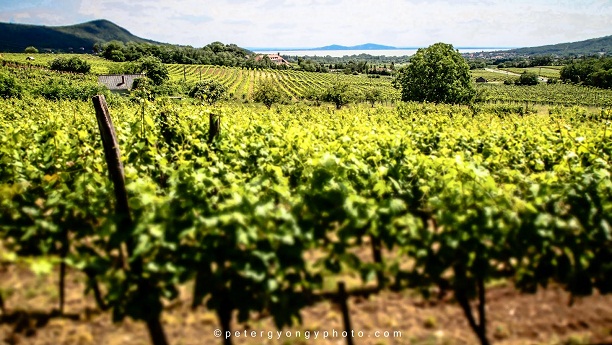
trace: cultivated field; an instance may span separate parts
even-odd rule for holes
[[[302,337],[233,337],[234,344],[344,344],[345,338],[304,339],[303,332],[343,331],[346,314],[351,317],[353,330],[365,332],[354,344],[472,344],[478,342],[464,316],[468,309],[476,322],[486,319],[488,337],[498,344],[575,344],[612,342],[612,285],[610,228],[612,211],[610,92],[564,84],[531,86],[481,85],[485,101],[471,107],[399,102],[389,79],[289,71],[170,65],[171,78],[176,83],[213,79],[227,85],[231,98],[210,106],[193,100],[107,95],[117,143],[105,142],[120,152],[125,182],[124,194],[111,182],[113,161],[106,157],[95,112],[87,93],[96,83],[94,75],[61,74],[27,66],[0,68],[0,72],[28,85],[30,93],[0,101],[0,293],[0,341],[9,344],[149,344],[148,332],[164,329],[170,344],[222,343],[213,333],[217,329],[245,332],[301,331]],[[359,91],[378,87],[385,97],[382,105],[352,103],[338,111],[329,104],[315,106],[300,100],[309,88],[323,89],[337,78]],[[249,100],[258,80],[272,79],[292,101],[268,109]],[[401,332],[401,337],[374,337],[375,331]],[[345,282],[347,296],[338,283]]]

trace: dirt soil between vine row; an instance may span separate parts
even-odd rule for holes
[[[77,272],[70,272],[67,281],[66,317],[48,317],[58,302],[57,273],[38,278],[27,269],[13,265],[0,266],[0,291],[4,297],[7,315],[0,315],[0,344],[69,345],[103,344],[108,345],[128,344],[133,345],[150,344],[145,324],[128,319],[119,324],[112,324],[110,313],[97,312],[92,296],[83,297],[84,277]],[[498,283],[487,290],[488,333],[493,344],[612,344],[612,295],[602,296],[598,295],[577,299],[572,306],[568,305],[569,295],[559,287],[553,286],[534,294],[520,294],[508,283]],[[470,329],[459,306],[451,300],[426,302],[413,291],[405,291],[400,293],[384,292],[365,298],[349,298],[349,306],[355,345],[428,344],[477,344],[477,340]],[[232,323],[233,330],[240,332],[240,337],[233,337],[234,344],[327,344],[347,344],[342,336],[343,324],[340,309],[331,302],[322,302],[302,310],[303,325],[283,329],[280,337],[270,317],[244,324]],[[219,327],[214,313],[201,307],[195,311],[190,310],[190,286],[183,286],[179,300],[166,307],[162,320],[171,345],[222,344],[222,340],[213,334]]]

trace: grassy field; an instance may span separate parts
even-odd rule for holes
[[[505,81],[513,81],[517,79],[517,76],[510,75],[502,73],[498,73],[489,71],[482,69],[470,70],[473,82],[480,77],[484,78],[489,82],[494,82],[501,83]]]
[[[524,72],[528,72],[535,73],[542,77],[560,79],[560,66],[542,66],[540,67],[518,68],[503,68],[499,70],[507,71],[518,74],[522,74]]]

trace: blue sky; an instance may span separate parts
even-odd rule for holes
[[[401,47],[427,46],[436,42],[450,43],[455,46],[502,47],[522,47],[576,41],[603,36],[612,35],[612,0],[466,0],[462,1],[439,0],[213,0],[31,0],[0,0],[0,21],[54,26],[75,24],[95,19],[107,19],[125,28],[135,35],[158,41],[199,47],[214,41],[237,44],[244,47],[316,47],[332,44],[353,45],[371,42]]]

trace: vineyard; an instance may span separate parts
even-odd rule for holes
[[[163,334],[164,316],[170,303],[188,298],[196,314],[208,309],[223,332],[234,330],[237,324],[268,318],[277,327],[298,327],[302,312],[311,305],[336,298],[336,282],[347,280],[350,297],[412,290],[433,301],[451,294],[467,318],[462,322],[475,332],[467,343],[487,343],[494,331],[487,324],[491,303],[485,297],[492,282],[507,281],[518,291],[532,293],[558,285],[576,297],[609,293],[612,289],[612,203],[610,110],[554,107],[547,113],[524,115],[495,113],[493,104],[478,111],[459,106],[401,103],[394,107],[355,106],[338,111],[299,103],[270,110],[254,105],[237,103],[208,107],[162,101],[133,103],[119,102],[110,108],[125,176],[126,204],[116,203],[119,193],[109,177],[111,162],[104,152],[92,103],[79,101],[54,102],[30,97],[0,101],[0,242],[2,266],[27,264],[34,272],[59,274],[59,310],[63,311],[67,272],[80,275],[97,309],[111,312],[114,321],[140,320],[145,322],[154,344],[172,343],[177,334]],[[236,98],[249,97],[256,80],[274,79],[289,97],[299,98],[307,87],[322,88],[333,79],[323,74],[209,67],[170,66],[173,77],[195,81],[207,77],[223,82]],[[340,76],[360,88],[379,82],[351,76]],[[3,316],[16,308],[3,292],[0,305]],[[591,330],[590,337],[609,342],[609,330]],[[17,326],[7,332],[13,336],[30,328]],[[219,123],[220,134],[210,136],[211,124]],[[389,344],[405,344],[407,339],[386,339]],[[570,93],[564,84],[548,90]],[[501,93],[502,87],[489,88],[489,94]],[[600,317],[610,319],[612,315],[604,310]],[[0,293],[9,288],[0,280]],[[117,213],[120,206],[130,213]],[[370,339],[355,343],[374,344]],[[60,262],[59,273],[52,268]]]
[[[251,98],[254,87],[260,80],[267,79],[274,80],[285,95],[291,99],[296,100],[302,99],[309,89],[321,90],[335,81],[339,80],[350,84],[353,90],[362,93],[369,88],[375,88],[382,91],[382,102],[387,103],[399,100],[399,92],[393,88],[389,78],[370,78],[363,76],[280,70],[250,70],[230,67],[170,65],[171,78],[175,80],[184,80],[191,84],[201,80],[210,79],[220,82],[227,87],[232,98],[240,100],[247,100]],[[543,105],[558,105],[569,106],[574,105],[608,107],[612,106],[612,91],[608,90],[567,84],[542,84],[532,87],[513,86],[493,84],[476,85],[485,92],[484,101],[491,103],[507,103],[522,104],[526,102]],[[516,77],[485,71],[473,71],[474,80],[480,75],[492,81],[514,80]]]
[[[482,69],[475,69],[470,71],[471,72],[472,80],[475,82],[477,78],[481,77],[485,78],[489,82],[496,82],[513,81],[517,79],[518,76],[501,73],[493,72]]]
[[[174,65],[167,65],[172,82],[183,82],[188,86],[202,80],[214,80],[227,87],[229,99],[244,102],[251,101],[256,85],[263,80],[272,80],[286,99],[296,102],[305,99],[310,91],[320,91],[339,81],[348,84],[355,95],[354,100],[358,102],[365,102],[364,94],[369,90],[380,90],[379,102],[388,105],[395,103],[400,97],[399,91],[392,86],[390,77],[372,78],[367,75],[349,75],[333,73],[318,73],[295,70],[253,69],[203,65]],[[476,88],[484,92],[482,100],[488,103],[523,104],[528,103],[549,106],[581,106],[609,108],[612,104],[612,90],[568,84],[543,84],[528,87],[509,85],[500,85],[501,82],[516,80],[515,76],[481,70],[472,70],[473,80],[481,76],[494,83],[476,84]],[[56,54],[37,54],[35,61],[25,62],[25,54],[2,54],[3,63],[17,63],[21,70],[17,73],[18,68],[5,68],[20,78],[37,81],[55,74],[44,69]],[[120,70],[123,63],[110,62],[98,57],[84,55],[92,66],[92,73],[103,74]],[[92,76],[83,77],[71,76],[70,79],[95,80]],[[550,70],[558,74],[558,66],[549,66],[541,70]],[[37,67],[32,70],[29,66]],[[63,54],[68,57],[73,55]]]
[[[392,86],[389,78],[369,78],[365,76],[358,76],[339,74],[305,72],[303,71],[266,69],[262,70],[253,70],[229,67],[190,65],[169,65],[170,78],[177,81],[181,80],[191,83],[207,79],[211,79],[221,83],[227,87],[231,98],[242,100],[251,99],[255,85],[262,80],[273,80],[279,90],[287,97],[294,100],[303,99],[309,90],[321,91],[336,81],[349,83],[353,91],[364,93],[367,89],[374,88],[381,90],[382,102],[391,102],[399,99],[399,93]]]
[[[41,53],[32,55],[20,53],[2,53],[0,60],[4,61],[7,63],[12,63],[27,67],[48,68],[50,63],[55,59],[59,57],[69,58],[76,57],[90,63],[92,67],[91,72],[94,74],[107,74],[111,70],[115,69],[122,64],[121,63],[113,62],[100,57],[87,54],[55,54]],[[34,57],[34,60],[27,60],[28,55]]]
[[[612,106],[612,90],[568,84],[541,84],[534,86],[524,86],[489,84],[480,84],[476,87],[484,92],[484,101],[491,103],[505,103],[518,104],[527,102],[535,104],[554,106],[556,105],[565,106],[579,105],[584,106],[608,108]]]

